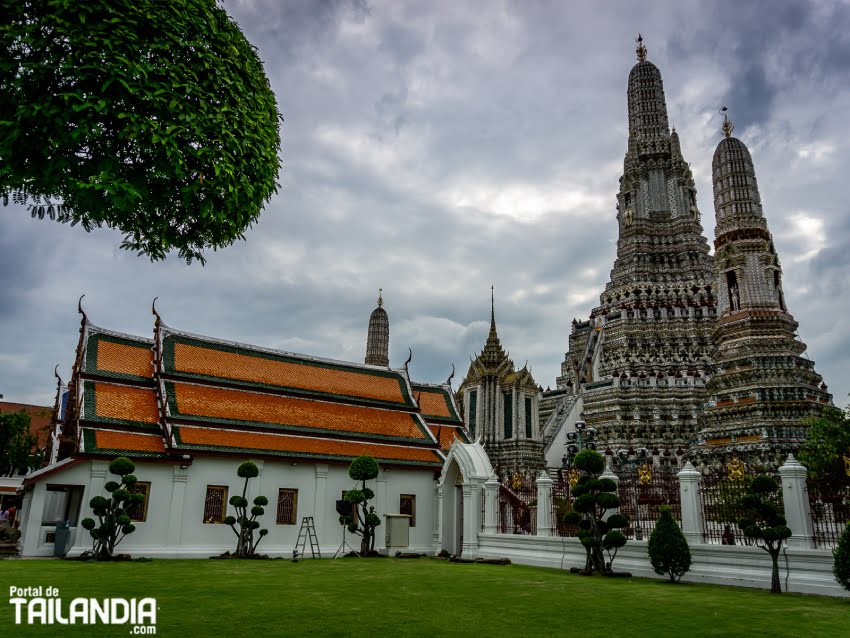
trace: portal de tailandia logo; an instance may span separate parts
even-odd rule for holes
[[[157,606],[156,599],[148,597],[139,599],[109,598],[101,599],[77,597],[67,601],[62,598],[57,587],[34,586],[25,587],[9,586],[9,604],[13,607],[14,621],[15,625],[128,625],[132,635],[156,635],[156,622]]]

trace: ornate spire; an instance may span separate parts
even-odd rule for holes
[[[501,346],[497,333],[495,320],[494,303],[494,287],[491,285],[491,322],[489,334],[483,350],[480,359],[486,365],[497,365],[503,361],[507,356]]]
[[[726,138],[730,138],[735,127],[729,119],[726,113],[728,107],[724,106],[720,110],[724,115],[724,120],[722,126],[722,130]]]
[[[640,33],[636,41],[638,44],[636,51],[637,58],[640,63],[646,61],[647,55],[647,50],[643,43],[643,39]]]
[[[389,367],[388,349],[389,347],[389,320],[387,312],[383,309],[382,289],[379,289],[378,305],[373,311],[370,316],[367,338],[367,343],[365,364]]]

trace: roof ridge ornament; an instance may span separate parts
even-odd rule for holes
[[[153,299],[152,304],[152,313],[155,317],[156,319],[155,324],[157,327],[162,324],[161,318],[156,308],[156,302],[158,298],[158,296]]]
[[[453,363],[452,364],[452,370],[446,382],[446,385],[451,385],[452,380],[455,375],[455,367]]]
[[[724,121],[722,125],[722,130],[726,138],[731,137],[734,128],[734,126],[729,119],[727,113],[727,107],[723,106],[719,111],[724,114]]]
[[[379,307],[382,307],[383,305],[382,292],[382,288],[379,288],[379,295],[378,300],[377,302]]]
[[[638,45],[636,49],[637,58],[640,63],[646,61],[647,55],[647,50],[643,43],[643,39],[640,32],[636,41]]]
[[[404,368],[406,372],[407,371],[409,363],[411,362],[412,358],[412,350],[409,346],[409,355],[407,359],[404,364]]]
[[[82,320],[85,324],[88,320],[87,315],[83,309],[81,304],[82,300],[85,296],[85,294],[82,294],[79,299],[78,302],[78,313],[82,315]]]

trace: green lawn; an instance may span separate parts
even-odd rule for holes
[[[156,635],[233,637],[350,635],[357,636],[463,636],[467,638],[507,636],[656,637],[737,636],[850,636],[850,600],[691,584],[670,585],[661,580],[588,578],[556,570],[529,567],[449,563],[435,559],[349,559],[342,560],[264,561],[195,560],[100,564],[53,560],[0,560],[0,584],[6,597],[10,586],[56,586],[66,606],[74,597],[156,597],[159,609]],[[4,601],[0,619],[1,634],[12,636],[128,636],[130,626],[14,626],[13,607]]]

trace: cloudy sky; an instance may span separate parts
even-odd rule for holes
[[[186,265],[175,257],[157,264],[118,249],[120,234],[107,230],[92,232],[31,218],[24,210],[10,206],[0,212],[0,391],[7,400],[50,405],[55,364],[67,380],[78,334],[77,298],[85,292],[84,305],[93,324],[148,337],[152,333],[151,301],[156,295],[163,320],[177,329],[285,350],[354,361],[364,358],[367,321],[381,286],[391,323],[391,365],[401,365],[412,347],[411,376],[421,381],[442,382],[456,364],[455,388],[487,336],[491,284],[495,286],[497,324],[502,343],[520,367],[528,360],[538,384],[553,386],[566,350],[572,317],[587,318],[608,279],[616,248],[615,196],[626,146],[626,84],[638,30],[664,78],[669,114],[695,175],[706,237],[714,238],[710,161],[721,135],[719,107],[727,104],[737,135],[752,151],[766,214],[783,265],[786,297],[809,353],[841,406],[850,391],[850,204],[850,6],[845,2],[706,2],[567,2],[228,0],[223,5],[259,50],[284,115],[282,188],[242,243],[208,255],[207,266]]]

